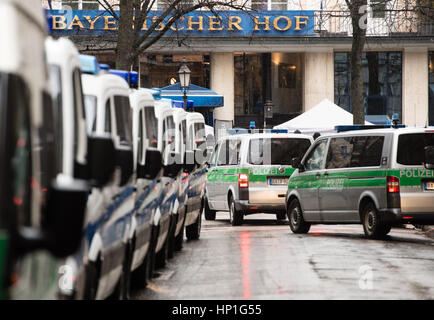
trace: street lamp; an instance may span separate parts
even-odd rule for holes
[[[184,106],[187,111],[187,91],[189,87],[190,83],[190,78],[191,72],[187,65],[186,64],[186,60],[184,56],[183,63],[178,72],[180,80],[180,84],[182,91],[183,89]]]

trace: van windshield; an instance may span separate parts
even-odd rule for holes
[[[262,138],[258,139],[253,139],[250,141],[248,157],[248,163],[255,165],[290,165],[292,158],[296,157],[301,158],[310,146],[311,144],[310,139],[300,138],[295,139],[291,138]]]
[[[434,146],[434,132],[432,133],[422,133],[404,134],[400,135],[398,140],[398,144],[397,163],[404,165],[423,165],[424,159],[424,148],[427,146]]]
[[[86,122],[87,133],[90,134],[96,130],[96,119],[97,101],[97,97],[92,95],[85,95],[84,98]]]

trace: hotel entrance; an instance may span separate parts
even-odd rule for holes
[[[303,112],[303,53],[282,53],[278,52],[270,53],[245,53],[234,53],[234,109],[235,113],[234,126],[247,128],[251,121],[255,121],[258,128],[263,128],[265,119],[267,127],[273,126],[284,122],[291,119]],[[272,113],[264,117],[264,110],[267,105],[271,105]]]

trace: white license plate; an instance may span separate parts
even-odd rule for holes
[[[425,185],[425,190],[434,190],[434,182],[426,182]]]
[[[286,178],[271,178],[273,179],[269,179],[269,184],[272,185],[286,185],[288,184],[288,180],[290,179]]]

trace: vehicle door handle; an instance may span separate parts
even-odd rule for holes
[[[328,177],[329,174],[326,172],[324,173],[324,177]]]
[[[320,178],[320,174],[318,173],[315,175],[316,179],[319,179]]]
[[[120,195],[122,194],[117,194],[113,196],[112,199],[112,200],[116,200],[115,201],[120,198]]]

